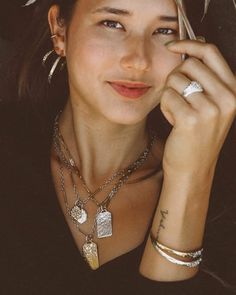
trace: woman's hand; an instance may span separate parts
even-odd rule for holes
[[[215,167],[222,146],[236,114],[236,79],[221,54],[215,46],[198,41],[184,40],[168,46],[170,50],[178,54],[187,54],[191,57],[182,63],[170,73],[161,97],[161,109],[165,117],[174,126],[166,142],[163,159],[164,178],[161,193],[152,226],[152,232],[158,236],[158,240],[173,249],[192,251],[201,247],[203,240],[206,218],[209,205],[209,199]],[[198,268],[187,268],[172,264],[156,252],[149,238],[145,249],[139,271],[145,276],[153,280],[162,281],[177,281],[189,279],[197,273]],[[197,81],[203,86],[204,92],[192,94],[185,99],[182,94],[185,88],[192,81]]]
[[[184,40],[169,44],[168,49],[177,54],[184,53],[189,55],[190,57],[173,70],[168,76],[165,87],[162,94],[160,106],[165,118],[174,126],[166,142],[163,160],[163,168],[165,173],[191,173],[191,175],[203,175],[207,173],[215,167],[219,154],[228,132],[236,114],[236,79],[220,52],[214,45],[205,43],[198,41]],[[182,96],[184,88],[189,85],[191,81],[197,81],[204,87],[204,92],[192,94],[186,98]]]

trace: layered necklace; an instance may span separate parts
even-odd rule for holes
[[[142,166],[147,159],[153,145],[157,138],[155,134],[151,135],[147,147],[132,164],[125,168],[116,172],[102,183],[93,193],[88,187],[62,135],[59,128],[59,114],[55,117],[53,137],[53,143],[59,165],[60,184],[66,209],[66,213],[75,225],[79,232],[85,236],[85,242],[82,247],[82,252],[83,256],[91,268],[91,269],[96,270],[99,266],[99,261],[98,246],[94,240],[95,236],[99,239],[110,237],[112,236],[112,213],[108,210],[111,202],[120,189],[128,180],[131,175]],[[97,206],[97,211],[93,220],[93,225],[89,233],[84,232],[80,226],[88,221],[88,213],[86,210],[86,204],[91,201]],[[64,168],[69,172],[72,187],[75,198],[72,208],[69,204],[65,182]],[[106,196],[103,201],[97,200],[95,196],[100,192],[114,182],[115,182],[112,188]],[[77,185],[77,181],[81,181],[83,187],[86,191],[88,195],[86,198],[82,199],[78,191]]]

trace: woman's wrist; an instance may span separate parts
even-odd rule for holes
[[[175,192],[179,194],[183,198],[189,199],[197,201],[198,199],[200,200],[204,197],[209,197],[214,176],[215,170],[215,166],[207,170],[207,169],[199,171],[194,169],[184,172],[180,172],[176,170],[171,169],[163,171],[163,187],[170,192],[171,197],[173,191],[173,198],[175,199],[174,195]]]
[[[173,250],[185,252],[191,252],[195,249],[201,249],[202,245],[205,228],[205,223],[208,209],[212,175],[208,176],[206,181],[203,177],[197,178],[193,175],[176,173],[169,175],[165,175],[158,206],[155,213],[152,226],[152,232],[155,238],[162,244]],[[175,256],[171,257],[170,253],[163,253],[163,249],[155,243],[155,248],[153,243],[148,239],[140,268],[141,273],[147,277],[159,281],[175,281],[187,279],[194,276],[198,270],[198,266],[201,261],[200,257],[195,261],[188,258],[180,258]]]
[[[188,169],[180,170],[182,169],[174,167],[168,166],[167,168],[164,164],[163,167],[163,171],[165,179],[166,178],[174,179],[178,179],[182,181],[190,181],[188,180],[203,181],[209,179],[211,179],[214,174],[217,162],[214,163],[213,162],[211,166],[207,165],[201,164],[198,166],[191,166],[191,164],[190,163]]]

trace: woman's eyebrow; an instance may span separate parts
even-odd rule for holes
[[[161,15],[157,18],[162,21],[173,22],[178,22],[178,17],[176,16],[169,16],[165,15]]]
[[[93,14],[98,13],[108,13],[117,15],[130,16],[134,13],[124,9],[115,8],[106,6],[104,7],[103,7],[96,9],[92,12]],[[176,16],[175,16],[162,15],[158,16],[158,19],[162,21],[174,22],[178,22],[178,17]]]
[[[97,9],[91,12],[94,14],[97,13],[109,13],[119,15],[132,15],[132,13],[127,10],[115,8],[104,6],[106,7],[102,7]]]

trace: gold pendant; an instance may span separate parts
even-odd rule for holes
[[[87,241],[83,246],[83,255],[88,263],[92,270],[95,270],[99,268],[98,248],[96,243],[95,243],[92,241]]]

